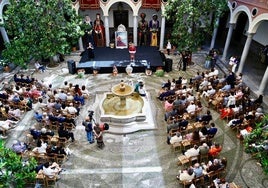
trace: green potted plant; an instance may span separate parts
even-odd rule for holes
[[[22,161],[22,157],[17,154],[10,149],[5,147],[4,142],[3,140],[0,140],[0,187],[12,187],[21,188],[25,187],[26,182],[34,182],[36,174],[35,169],[36,165],[37,167],[37,163],[34,158],[30,158],[27,162]]]

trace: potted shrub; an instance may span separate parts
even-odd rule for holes
[[[23,162],[21,156],[17,154],[10,149],[5,147],[4,142],[3,140],[0,140],[0,187],[14,187],[21,188],[25,187],[26,182],[32,182],[34,181],[36,176],[35,168],[37,165],[37,161],[33,158],[29,158],[28,162]]]

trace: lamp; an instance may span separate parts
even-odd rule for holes
[[[123,4],[122,2],[119,2],[117,6],[118,11],[120,11],[120,12],[124,9]]]

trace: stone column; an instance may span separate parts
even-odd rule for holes
[[[104,16],[104,20],[105,32],[106,43],[106,47],[109,47],[110,41],[109,26],[108,16]]]
[[[227,54],[227,52],[229,48],[230,43],[232,36],[233,31],[235,24],[236,23],[229,23],[229,28],[227,38],[225,43],[224,52],[223,50],[222,60],[225,62]]]
[[[137,22],[137,16],[133,16],[133,42],[136,47],[138,45],[137,40],[138,36],[137,27],[138,27]]]
[[[261,84],[260,84],[258,93],[261,95],[263,95],[266,87],[268,83],[268,65],[265,72],[265,73],[262,79]]]
[[[3,38],[4,42],[10,43],[7,33],[4,27],[0,27],[0,31]]]
[[[80,37],[78,42],[79,44],[79,49],[80,51],[84,51],[82,39],[82,37]]]
[[[244,47],[242,54],[241,59],[239,64],[238,73],[242,73],[246,58],[248,54],[249,49],[253,36],[255,33],[248,33],[247,35],[247,39],[245,44]]]
[[[211,41],[210,50],[214,48],[215,44],[216,37],[217,35],[219,22],[219,18],[216,19],[216,23],[215,23],[212,37]]]
[[[165,16],[162,16],[161,24],[160,39],[159,49],[162,50],[164,48],[164,44],[165,30]]]

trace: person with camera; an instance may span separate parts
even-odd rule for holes
[[[85,128],[87,139],[90,144],[93,144],[95,142],[94,139],[93,130],[93,126],[92,119],[93,121],[92,114],[93,116],[92,112],[84,119],[86,120],[82,122],[82,125],[86,127]]]
[[[102,149],[105,145],[104,146],[103,137],[103,130],[101,130],[99,123],[96,123],[93,131],[94,133],[94,135],[96,139],[98,148]]]

